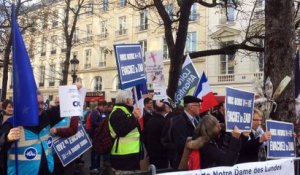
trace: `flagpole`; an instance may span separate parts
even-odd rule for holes
[[[12,9],[11,13],[12,17],[11,23],[12,29],[11,34],[12,32],[12,40],[13,46],[12,44],[13,50],[13,57],[14,58],[16,54],[15,39],[15,31],[16,23],[15,25],[16,21],[15,23],[16,18],[15,5],[15,0],[13,0],[12,3]],[[16,175],[20,174],[18,172],[18,140],[16,140],[15,142],[14,140],[14,145],[15,145],[14,149],[15,155],[15,171]],[[16,124],[15,115],[13,115],[13,127],[16,127]],[[13,60],[15,59],[13,59],[11,59]],[[14,66],[14,63],[13,64]]]
[[[134,97],[136,104],[137,108],[139,108],[138,100],[136,87],[135,85],[133,91],[134,89]]]

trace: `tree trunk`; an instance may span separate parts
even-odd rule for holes
[[[10,36],[10,39],[9,39],[5,49],[4,59],[3,66],[2,88],[1,101],[4,101],[6,98],[7,90],[8,76],[9,60],[11,51],[11,47],[12,41]]]
[[[282,79],[286,76],[290,76],[292,80],[291,81],[283,92],[276,101],[278,105],[277,110],[269,116],[273,119],[285,121],[294,121],[295,117],[295,91],[294,70],[295,48],[295,28],[294,13],[293,0],[266,0],[265,15],[265,27],[266,31],[265,33],[266,37],[265,42],[265,67],[264,72],[266,81],[266,77],[270,77],[275,91]]]
[[[62,85],[67,85],[68,83],[68,75],[69,71],[68,73],[70,62],[71,50],[71,46],[67,44],[66,53],[66,57],[64,63],[63,76]]]

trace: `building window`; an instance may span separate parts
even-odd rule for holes
[[[234,57],[235,59],[235,54],[231,54],[229,55],[221,55],[220,64],[220,73],[223,74],[234,74],[234,68],[235,64]],[[225,42],[221,43],[221,45],[222,47],[233,44],[235,42],[231,41],[227,41],[229,42]]]
[[[39,87],[43,87],[44,86],[45,76],[45,66],[40,66],[40,76],[39,83]]]
[[[168,46],[166,40],[166,38],[163,38],[163,59],[165,60],[169,59],[169,55]]]
[[[48,18],[46,16],[44,20],[43,19],[42,28],[43,30],[47,29],[48,25]]]
[[[256,7],[260,8],[264,8],[265,6],[265,0],[256,0]]]
[[[186,55],[188,53],[195,52],[197,49],[197,36],[196,32],[188,32],[187,37],[185,51]]]
[[[85,10],[85,13],[89,16],[93,15],[93,3],[91,2],[89,2]]]
[[[232,22],[236,20],[237,10],[236,11],[235,6],[232,0],[229,0],[227,6],[227,20],[228,22]]]
[[[55,64],[51,64],[53,65],[50,65],[49,74],[50,78],[49,76],[49,86],[54,86],[55,84]]]
[[[104,11],[108,11],[108,9],[109,5],[108,0],[102,0],[102,10]]]
[[[103,21],[101,21],[100,28],[100,38],[107,38],[108,33],[107,30],[107,20]]]
[[[53,13],[53,17],[52,20],[53,18],[52,23],[52,28],[56,28],[58,26],[58,22],[59,16],[58,15],[58,11],[54,11]]]
[[[117,91],[119,88],[119,80],[118,76],[115,76],[113,80],[113,81],[112,85],[113,83],[112,90],[113,91]]]
[[[170,20],[173,20],[174,12],[174,8],[173,4],[167,4],[165,7],[165,9],[169,16]]]
[[[140,42],[139,40],[139,44],[141,45],[141,47],[142,56],[143,58],[145,62],[145,54],[147,51],[147,40],[142,40]]]
[[[120,30],[117,31],[117,35],[123,35],[127,34],[126,23],[126,16],[122,16],[121,18],[120,16],[118,21],[119,23],[118,27],[119,25],[118,29]]]
[[[119,0],[118,3],[119,7],[125,7],[127,4],[127,0]]]
[[[41,41],[41,56],[45,56],[46,54],[46,37],[43,37]]]
[[[57,36],[55,35],[51,37],[51,54],[56,54],[57,39]]]
[[[91,41],[92,39],[92,24],[88,24],[87,26],[86,24],[86,41]]]
[[[73,34],[73,38],[74,42],[75,43],[79,42],[79,29],[77,26]]]
[[[94,78],[93,81],[92,86],[93,84],[93,91],[102,91],[102,77],[98,76]]]
[[[140,25],[138,29],[139,31],[143,31],[148,29],[148,12],[149,11],[145,10],[141,12],[140,15]]]
[[[108,49],[105,47],[100,47],[100,54],[98,66],[101,67],[105,67],[106,65],[106,58],[108,53]]]
[[[91,68],[91,49],[87,49],[86,51],[85,49],[85,63],[84,68],[86,69]]]
[[[199,19],[199,17],[197,5],[195,2],[191,7],[191,12],[189,18],[190,21],[194,21]]]

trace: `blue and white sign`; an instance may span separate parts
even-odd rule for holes
[[[283,122],[271,120],[267,120],[266,123],[266,129],[271,132],[272,136],[271,140],[268,141],[267,157],[270,158],[279,158],[296,157],[295,146],[295,139],[293,134],[294,132],[294,127],[292,123]]]
[[[54,141],[53,145],[54,149],[58,156],[64,167],[81,155],[85,152],[90,148],[92,147],[91,141],[89,139],[81,123],[80,123],[78,127],[78,132],[74,135],[70,137],[66,138],[59,138],[58,140]]]
[[[124,89],[135,86],[135,85],[142,84],[146,82],[146,75],[144,71],[143,56],[142,58],[141,46],[138,44],[117,44],[119,45],[114,45],[116,60],[118,68],[119,79],[120,83],[120,89]]]
[[[239,131],[251,131],[252,125],[252,121],[254,105],[254,93],[240,90],[232,88],[226,87],[225,110],[226,131],[232,131],[235,125],[236,126],[241,130]]]

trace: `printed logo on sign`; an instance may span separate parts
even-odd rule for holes
[[[80,106],[80,102],[78,101],[74,101],[73,104],[74,107]]]
[[[35,158],[37,155],[37,150],[35,148],[31,147],[30,147],[26,149],[24,153],[24,154],[26,158],[27,159],[31,160]]]
[[[54,138],[50,137],[47,139],[47,144],[50,149],[52,147],[53,139]]]

